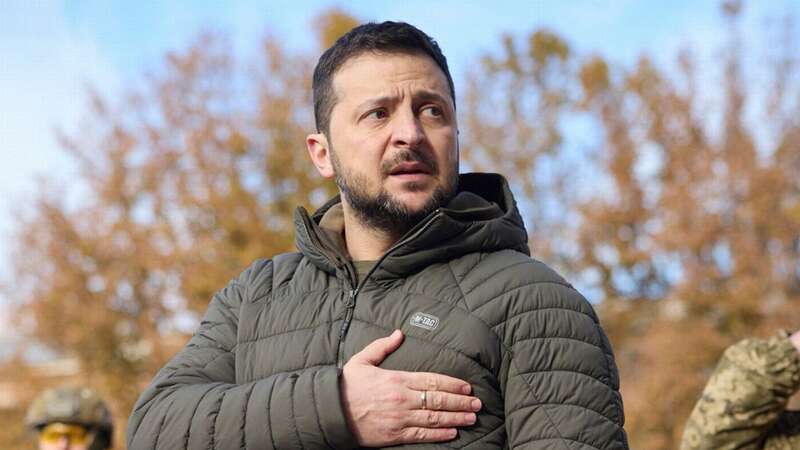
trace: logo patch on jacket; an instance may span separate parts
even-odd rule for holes
[[[437,328],[439,324],[439,318],[435,316],[428,314],[420,312],[415,312],[409,321],[410,325],[425,329],[431,331]]]

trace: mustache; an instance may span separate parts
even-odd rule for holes
[[[381,164],[381,171],[384,176],[389,176],[393,169],[399,164],[412,162],[422,164],[433,175],[439,175],[439,169],[436,161],[432,156],[425,152],[403,151],[393,156],[390,160],[386,161]]]

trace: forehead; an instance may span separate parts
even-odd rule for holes
[[[333,87],[338,103],[345,103],[356,102],[373,96],[397,94],[401,91],[420,89],[438,92],[445,98],[450,98],[449,86],[445,75],[432,58],[422,53],[378,53],[368,52],[356,56],[346,61],[333,76]]]

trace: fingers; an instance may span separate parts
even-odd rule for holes
[[[400,330],[395,330],[392,334],[386,337],[378,339],[366,346],[363,350],[352,357],[351,359],[360,362],[372,365],[378,365],[390,354],[399,348],[403,341],[404,336]]]
[[[457,435],[457,430],[453,428],[433,428],[411,427],[403,430],[399,439],[399,443],[429,443],[445,441],[454,439]]]
[[[471,412],[456,412],[425,410],[412,410],[407,417],[406,426],[410,427],[431,428],[465,427],[473,425],[476,421],[476,414]]]
[[[440,374],[423,372],[419,373],[407,372],[408,378],[406,384],[408,388],[420,391],[442,391],[457,394],[471,394],[471,389],[470,384],[460,379]]]
[[[457,427],[467,427],[475,424],[477,417],[474,412],[458,412],[416,409],[407,412],[405,419],[405,426],[400,433],[399,443],[428,443],[452,440],[457,437]]]
[[[482,405],[478,398],[470,396],[433,391],[427,391],[426,398],[426,409],[437,411],[451,411],[474,412],[479,411]],[[422,405],[421,399],[418,391],[413,391],[410,402],[411,404],[411,409],[421,409]]]

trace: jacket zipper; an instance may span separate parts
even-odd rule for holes
[[[345,317],[340,330],[337,354],[337,368],[341,369],[344,364],[344,341],[354,312],[355,298],[358,292],[358,288],[351,289],[345,304],[346,310]]]
[[[434,215],[421,227],[413,234],[397,243],[384,253],[376,262],[370,270],[349,293],[348,298],[345,304],[346,309],[344,321],[340,330],[337,354],[337,368],[341,369],[345,363],[344,358],[344,343],[353,316],[355,305],[357,295],[367,280],[385,258],[398,248],[414,239],[424,232],[437,217],[442,213],[437,209]],[[353,278],[350,278],[351,286],[354,286]]]

